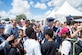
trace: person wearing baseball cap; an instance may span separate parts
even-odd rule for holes
[[[74,36],[76,36],[78,32],[80,32],[82,30],[82,26],[80,27],[71,35],[70,32],[69,28],[63,27],[61,28],[58,34],[58,36],[59,34],[62,40],[63,38],[63,41],[61,41],[61,55],[68,55],[73,54],[71,52],[73,51],[69,50],[72,48],[72,43],[71,45],[72,42],[70,41],[73,41]]]
[[[61,28],[58,34],[59,35],[64,38],[69,35],[69,31],[70,33],[69,28],[64,27],[62,28]]]
[[[67,39],[71,40],[70,39],[69,31],[70,33],[69,28],[64,27],[62,28],[61,28],[58,34],[59,35],[61,36],[61,40],[62,38],[63,40],[61,44],[61,55],[69,55],[70,49],[71,49],[71,45],[70,41],[65,40]]]

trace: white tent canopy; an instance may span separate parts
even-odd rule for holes
[[[56,11],[53,9],[50,13],[46,18],[52,17],[57,19],[55,20],[59,20],[62,24],[63,23],[66,21],[66,16],[70,16],[68,15],[75,16],[82,16],[82,12],[79,11],[73,7],[67,2],[65,1],[63,5]]]
[[[74,16],[82,16],[82,12],[79,11],[74,8],[69,4],[65,1],[63,5],[59,8],[60,9],[56,11],[56,15],[60,15],[69,16],[69,15]]]
[[[55,10],[54,9],[52,10],[51,11],[47,17],[46,18],[52,17],[55,18]]]

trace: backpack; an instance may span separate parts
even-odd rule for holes
[[[81,46],[80,41],[78,41],[75,45],[75,54],[73,55],[82,55],[82,44]],[[82,41],[81,40],[81,42],[82,42]]]
[[[74,46],[76,45],[74,45],[76,42],[76,40],[70,39],[72,40],[66,39],[64,39],[70,42],[71,44],[71,48],[69,54],[70,55],[74,55]]]

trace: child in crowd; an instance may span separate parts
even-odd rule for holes
[[[61,46],[61,55],[69,55],[73,53],[72,51],[73,47],[72,49],[73,45],[72,47],[73,43],[72,44],[73,40],[71,38],[73,37],[71,37],[69,28],[64,27],[62,28],[61,29],[59,33],[58,33],[62,39]],[[72,34],[75,35],[79,32],[82,30],[81,29],[76,29],[78,30],[74,33]],[[80,28],[81,28],[81,27],[80,26]]]
[[[46,41],[46,42],[42,44],[41,49],[42,47],[42,55],[55,55],[56,51],[56,45],[55,40],[54,42],[52,38],[53,36],[53,30],[51,29],[47,29],[49,30],[46,30],[44,34],[45,34],[45,38],[49,41]]]
[[[26,36],[28,36],[28,38],[24,43],[24,48],[26,52],[26,54],[24,55],[41,55],[40,46],[39,42],[35,40],[35,33],[33,28],[32,27],[28,27],[26,30]]]
[[[64,27],[65,28],[61,28],[60,32],[57,34],[61,35],[62,40],[61,45],[61,55],[68,55],[70,51],[71,47],[71,45],[70,41],[67,40],[70,40],[69,35],[69,29]]]
[[[23,40],[27,38],[24,37],[23,30],[21,29],[18,30],[19,37],[17,37],[22,39],[18,47],[19,51],[20,49],[21,55],[24,55],[25,51],[24,50],[24,45],[23,45],[25,40]]]

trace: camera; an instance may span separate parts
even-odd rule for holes
[[[9,42],[10,45],[15,42],[13,41],[16,40],[14,39],[10,41]]]

